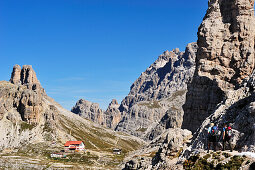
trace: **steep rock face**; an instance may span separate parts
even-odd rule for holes
[[[81,116],[84,118],[91,120],[101,125],[104,125],[105,123],[103,112],[104,111],[100,109],[99,104],[90,102],[83,99],[80,99],[72,109],[71,112],[72,112]]]
[[[21,84],[21,67],[19,65],[15,65],[13,68],[13,70],[11,76],[10,82],[14,84]]]
[[[141,75],[134,83],[131,87],[129,95],[123,100],[119,109],[123,114],[123,118],[116,128],[116,130],[126,132],[136,136],[151,140],[158,136],[165,128],[180,127],[182,123],[182,119],[183,115],[182,106],[184,103],[187,86],[187,82],[191,80],[194,72],[196,51],[197,46],[195,42],[187,45],[186,52],[181,52],[177,49],[165,52],[144,72]],[[166,112],[174,114],[168,117],[171,124],[166,126],[157,126],[165,115]]]
[[[23,85],[27,86],[28,89],[33,90],[39,91],[41,93],[45,93],[38,79],[37,78],[36,74],[31,65],[24,65],[21,70],[21,67],[19,65],[15,65],[13,68],[13,73],[12,71],[10,82],[16,85]]]
[[[121,118],[121,113],[119,109],[119,105],[116,99],[113,99],[109,105],[106,111],[104,112],[105,120],[106,127],[110,128],[115,129],[118,123],[120,122]]]
[[[158,100],[169,97],[173,92],[181,90],[186,89],[186,85],[187,81],[189,81],[192,76],[194,71],[193,66],[194,68],[194,64],[195,56],[197,51],[197,47],[196,43],[191,43],[187,45],[185,52],[180,52],[178,48],[172,51],[166,51],[161,55],[158,58],[146,71],[142,73],[140,77],[134,82],[131,88],[129,95],[122,101],[120,109],[122,111],[126,111],[138,102],[143,101],[153,101]]]
[[[37,141],[44,141],[46,136],[55,136],[55,131],[50,134],[47,132],[43,132],[43,127],[47,125],[48,128],[55,126],[59,113],[55,106],[49,104],[45,101],[47,97],[48,98],[36,77],[35,73],[31,66],[23,66],[22,71],[19,66],[15,64],[10,81],[11,82],[1,81],[0,84],[0,135],[1,140],[0,144],[0,148],[13,147],[17,147],[21,144],[27,141],[33,142]],[[26,72],[26,76],[22,75]],[[34,78],[28,78],[32,76]]]
[[[188,85],[187,101],[184,106],[184,121],[182,127],[195,132],[197,129],[205,119],[207,117],[215,111],[217,105],[228,98],[227,91],[238,88],[244,79],[249,77],[253,70],[254,66],[254,40],[255,36],[254,17],[254,1],[246,0],[235,0],[231,1],[227,0],[211,0],[209,3],[209,7],[203,21],[198,30],[198,49],[196,61],[197,65],[194,77],[192,83]]]
[[[205,144],[207,135],[206,128],[208,128],[211,122],[215,123],[220,129],[222,128],[224,123],[229,123],[233,129],[233,136],[231,140],[232,145],[233,145],[235,150],[243,151],[247,151],[254,152],[255,150],[255,134],[254,136],[255,128],[255,121],[254,117],[255,109],[254,111],[255,101],[255,90],[254,92],[255,86],[255,71],[249,79],[244,81],[241,88],[237,90],[232,90],[228,91],[228,99],[219,105],[215,110],[215,112],[205,119],[196,133],[197,137],[193,140],[192,145],[192,149],[204,149],[208,147]]]
[[[211,0],[209,3],[209,7],[202,23],[198,31],[198,51],[197,58],[198,68],[197,68],[199,76],[205,76],[211,79],[216,79],[219,83],[221,79],[224,82],[230,83],[230,86],[238,86],[244,78],[249,77],[253,70],[254,66],[254,40],[255,36],[254,13],[253,7],[254,5],[254,1],[248,0],[235,0],[231,1],[227,0]],[[222,86],[220,82],[221,88],[227,88]]]
[[[8,111],[14,107],[16,111],[20,114],[22,120],[31,123],[36,123],[40,122],[41,117],[44,110],[43,105],[43,101],[42,99],[45,94],[44,90],[41,86],[39,81],[37,80],[36,75],[34,71],[31,66],[26,66],[28,65],[23,66],[22,71],[20,65],[15,65],[12,72],[11,76],[10,83],[3,82],[2,84],[6,85],[1,87],[0,94],[0,102],[1,100],[0,107],[0,119],[6,111]]]

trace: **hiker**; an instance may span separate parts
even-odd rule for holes
[[[215,152],[216,150],[216,144],[217,144],[216,142],[218,130],[217,126],[214,126],[214,123],[211,123],[209,128],[208,129],[208,154],[212,143],[213,144],[213,148]]]
[[[232,130],[231,126],[229,126],[225,123],[222,132],[223,130],[222,134],[223,132],[222,136],[223,146],[222,151],[224,151],[226,146],[225,147],[226,143],[227,141],[230,147],[230,149],[231,153],[233,151],[232,146],[230,141],[232,136]]]

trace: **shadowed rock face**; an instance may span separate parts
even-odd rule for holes
[[[209,7],[203,21],[198,30],[198,50],[196,60],[196,70],[192,82],[188,86],[187,98],[184,107],[184,121],[182,127],[195,132],[204,120],[207,117],[215,111],[217,105],[225,100],[227,91],[237,89],[245,78],[248,78],[251,74],[254,68],[254,40],[255,36],[254,17],[254,1],[246,0],[209,0]]]

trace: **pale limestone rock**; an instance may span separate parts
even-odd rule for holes
[[[13,70],[11,76],[10,82],[14,84],[21,84],[21,67],[19,65],[15,65],[13,68]]]
[[[27,86],[27,88],[31,90],[35,90],[39,92],[40,93],[44,94],[45,92],[43,88],[42,88],[40,83],[38,79],[37,78],[36,74],[31,65],[24,65],[21,70],[21,67],[19,65],[15,65],[13,68],[13,73],[12,71],[10,82],[14,84],[19,85],[19,84]]]
[[[215,111],[216,106],[228,98],[228,91],[239,88],[244,79],[248,78],[251,74],[254,68],[254,56],[255,22],[253,5],[254,7],[254,1],[246,0],[235,0],[231,1],[227,0],[210,0],[208,9],[203,21],[198,30],[198,48],[195,74],[192,82],[188,86],[187,99],[184,108],[184,120],[182,128],[186,128],[195,133],[197,129],[206,118]]]
[[[89,101],[82,99],[80,99],[72,109],[71,112],[72,112],[81,116],[84,118],[91,120],[96,123],[101,124],[99,125],[104,125],[105,123],[103,112],[102,108],[101,110],[98,103],[93,103]]]
[[[121,113],[119,109],[119,105],[116,99],[113,99],[109,105],[106,111],[104,112],[106,127],[110,128],[115,129],[117,125],[121,120]]]
[[[120,110],[123,114],[121,122],[117,125],[116,130],[123,131],[147,140],[151,140],[157,137],[163,131],[167,128],[176,127],[181,127],[183,114],[182,105],[184,104],[187,87],[187,82],[190,81],[193,75],[195,67],[195,59],[197,46],[196,43],[191,43],[187,45],[185,52],[181,52],[177,49],[170,51],[166,51],[144,72],[141,75],[133,84],[129,94],[121,103]],[[165,125],[167,121],[170,125]]]

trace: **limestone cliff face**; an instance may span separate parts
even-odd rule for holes
[[[13,68],[13,70],[11,76],[10,82],[14,84],[21,84],[21,67],[19,65],[15,65]]]
[[[254,40],[255,36],[254,17],[254,1],[246,0],[235,0],[231,1],[227,0],[209,0],[209,7],[203,21],[198,30],[198,50],[196,60],[196,71],[192,83],[188,85],[187,100],[183,108],[185,112],[184,117],[183,127],[195,132],[197,129],[206,118],[215,111],[217,105],[228,98],[227,93],[230,90],[239,88],[240,85],[244,79],[250,76],[254,68]]]
[[[120,105],[118,103],[116,99],[113,99],[109,105],[107,109],[104,113],[105,119],[105,123],[106,127],[113,129],[115,129],[117,125],[121,120],[122,116],[120,111],[119,108]]]
[[[166,51],[144,72],[141,75],[134,83],[131,87],[130,94],[121,102],[120,110],[123,115],[121,122],[117,125],[116,130],[123,131],[148,140],[152,140],[163,132],[166,128],[176,128],[181,127],[183,114],[182,107],[185,100],[185,96],[187,88],[187,82],[191,80],[195,69],[196,43],[192,43],[187,45],[186,52],[181,52],[177,49],[170,51]]]
[[[15,65],[11,77],[10,82],[4,81],[0,81],[0,138],[2,139],[0,143],[0,148],[11,147],[18,147],[22,142],[31,141],[29,142],[40,141],[44,141],[46,136],[55,136],[55,134],[52,130],[51,134],[48,134],[48,132],[43,133],[43,127],[47,125],[47,128],[50,128],[56,125],[57,120],[59,112],[56,107],[47,103],[46,101],[48,98],[36,77],[35,73],[31,66],[24,66],[21,70],[21,66]],[[31,129],[28,132],[27,129]]]
[[[116,99],[113,99],[109,105],[106,111],[102,111],[104,110],[100,109],[99,104],[90,102],[83,99],[80,99],[76,104],[70,111],[76,114],[77,114],[82,117],[92,121],[101,125],[108,128],[115,129],[115,128],[120,121],[122,117],[121,118],[121,113],[119,109],[119,105]]]
[[[91,120],[101,125],[104,125],[105,123],[103,112],[102,108],[101,110],[98,103],[93,103],[89,101],[82,99],[80,99],[72,109],[71,112],[72,112],[81,116],[84,118]]]
[[[22,120],[31,123],[39,123],[43,117],[42,112],[44,111],[43,104],[43,96],[46,95],[44,90],[41,86],[39,81],[38,81],[35,73],[31,66],[26,65],[21,69],[20,65],[15,65],[12,72],[10,82],[10,84],[2,82],[7,86],[1,86],[0,97],[0,112],[4,113],[8,111],[14,107],[16,111],[20,114]]]
[[[36,74],[31,65],[24,65],[21,70],[21,67],[19,65],[15,65],[13,68],[13,73],[12,71],[10,82],[16,85],[23,85],[27,86],[27,88],[31,90],[38,91],[40,93],[45,93],[38,79],[37,78]]]
[[[254,8],[254,1],[248,0],[209,0],[209,7],[203,21],[198,30],[198,43],[197,66],[198,64],[197,73],[200,76],[205,76],[211,79],[215,79],[219,82],[219,86],[224,89],[224,85],[225,81],[230,87],[240,85],[243,79],[249,77],[253,70],[254,66],[254,47],[255,29]]]
[[[181,90],[186,88],[186,84],[190,79],[193,75],[195,63],[194,64],[197,47],[196,43],[191,43],[187,45],[185,52],[180,52],[178,48],[172,51],[166,51],[161,55],[158,58],[146,71],[142,73],[140,77],[135,81],[131,87],[130,92],[126,98],[122,101],[120,111],[124,111],[131,107],[138,102],[143,101],[152,101],[159,100],[164,98],[168,98],[173,92]]]

